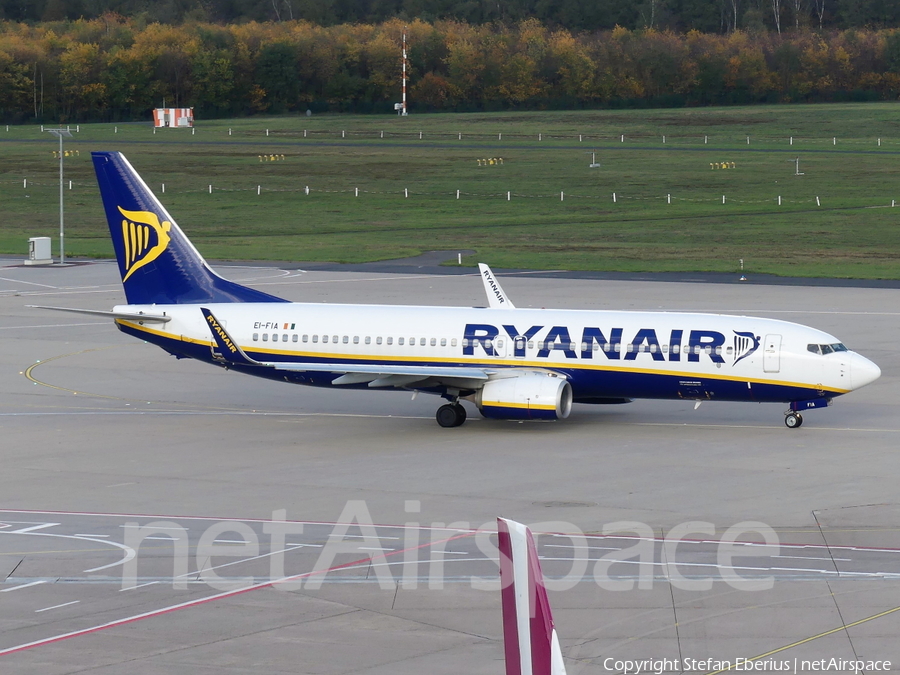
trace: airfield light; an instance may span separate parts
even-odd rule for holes
[[[64,193],[63,188],[64,184],[63,173],[63,160],[64,156],[63,143],[63,138],[67,137],[71,139],[72,135],[68,129],[58,128],[60,129],[46,129],[46,131],[59,139],[59,217],[60,231],[59,235],[60,239],[60,264],[65,264],[64,231]]]

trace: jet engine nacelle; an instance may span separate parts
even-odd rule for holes
[[[539,372],[524,372],[511,377],[503,377],[488,381],[475,396],[475,402],[481,412],[485,417],[497,419],[542,419],[547,420],[566,419],[570,413],[572,405],[572,387],[565,378],[555,373]]]

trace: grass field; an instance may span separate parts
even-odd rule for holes
[[[325,116],[199,121],[195,133],[185,129],[153,131],[147,124],[83,125],[66,147],[80,154],[67,158],[66,237],[68,255],[112,255],[89,155],[91,150],[122,150],[158,194],[181,226],[210,259],[302,261],[329,260],[357,262],[406,256],[433,249],[478,251],[475,258],[499,267],[641,271],[736,271],[741,258],[750,272],[796,276],[900,278],[900,104],[829,105],[669,110],[420,115],[407,117]],[[53,236],[55,252],[58,224],[58,164],[52,155],[57,141],[35,126],[0,128],[0,253],[26,254],[28,236]],[[478,160],[501,157],[504,163],[478,167]],[[263,153],[284,155],[284,161],[259,161]],[[734,162],[734,169],[711,169],[714,162]],[[601,167],[588,168],[594,150]],[[804,176],[794,176],[797,156]]]

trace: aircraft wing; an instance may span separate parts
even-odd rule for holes
[[[288,362],[265,362],[250,358],[228,334],[209,309],[200,308],[208,325],[222,360],[235,365],[262,367],[285,372],[315,372],[342,373],[331,383],[335,385],[366,384],[371,387],[403,387],[432,380],[432,384],[447,384],[464,388],[476,388],[489,379],[489,375],[492,370],[479,368],[428,366],[390,365],[375,363],[368,364]]]

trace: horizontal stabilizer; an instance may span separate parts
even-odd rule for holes
[[[498,517],[498,528],[504,643],[507,675],[567,675],[564,665],[534,540],[530,530],[520,523]]]
[[[25,307],[73,313],[107,318],[150,323],[166,323],[171,321],[171,317],[164,315],[157,315],[138,313],[131,313],[96,310],[43,306],[28,305]]]

